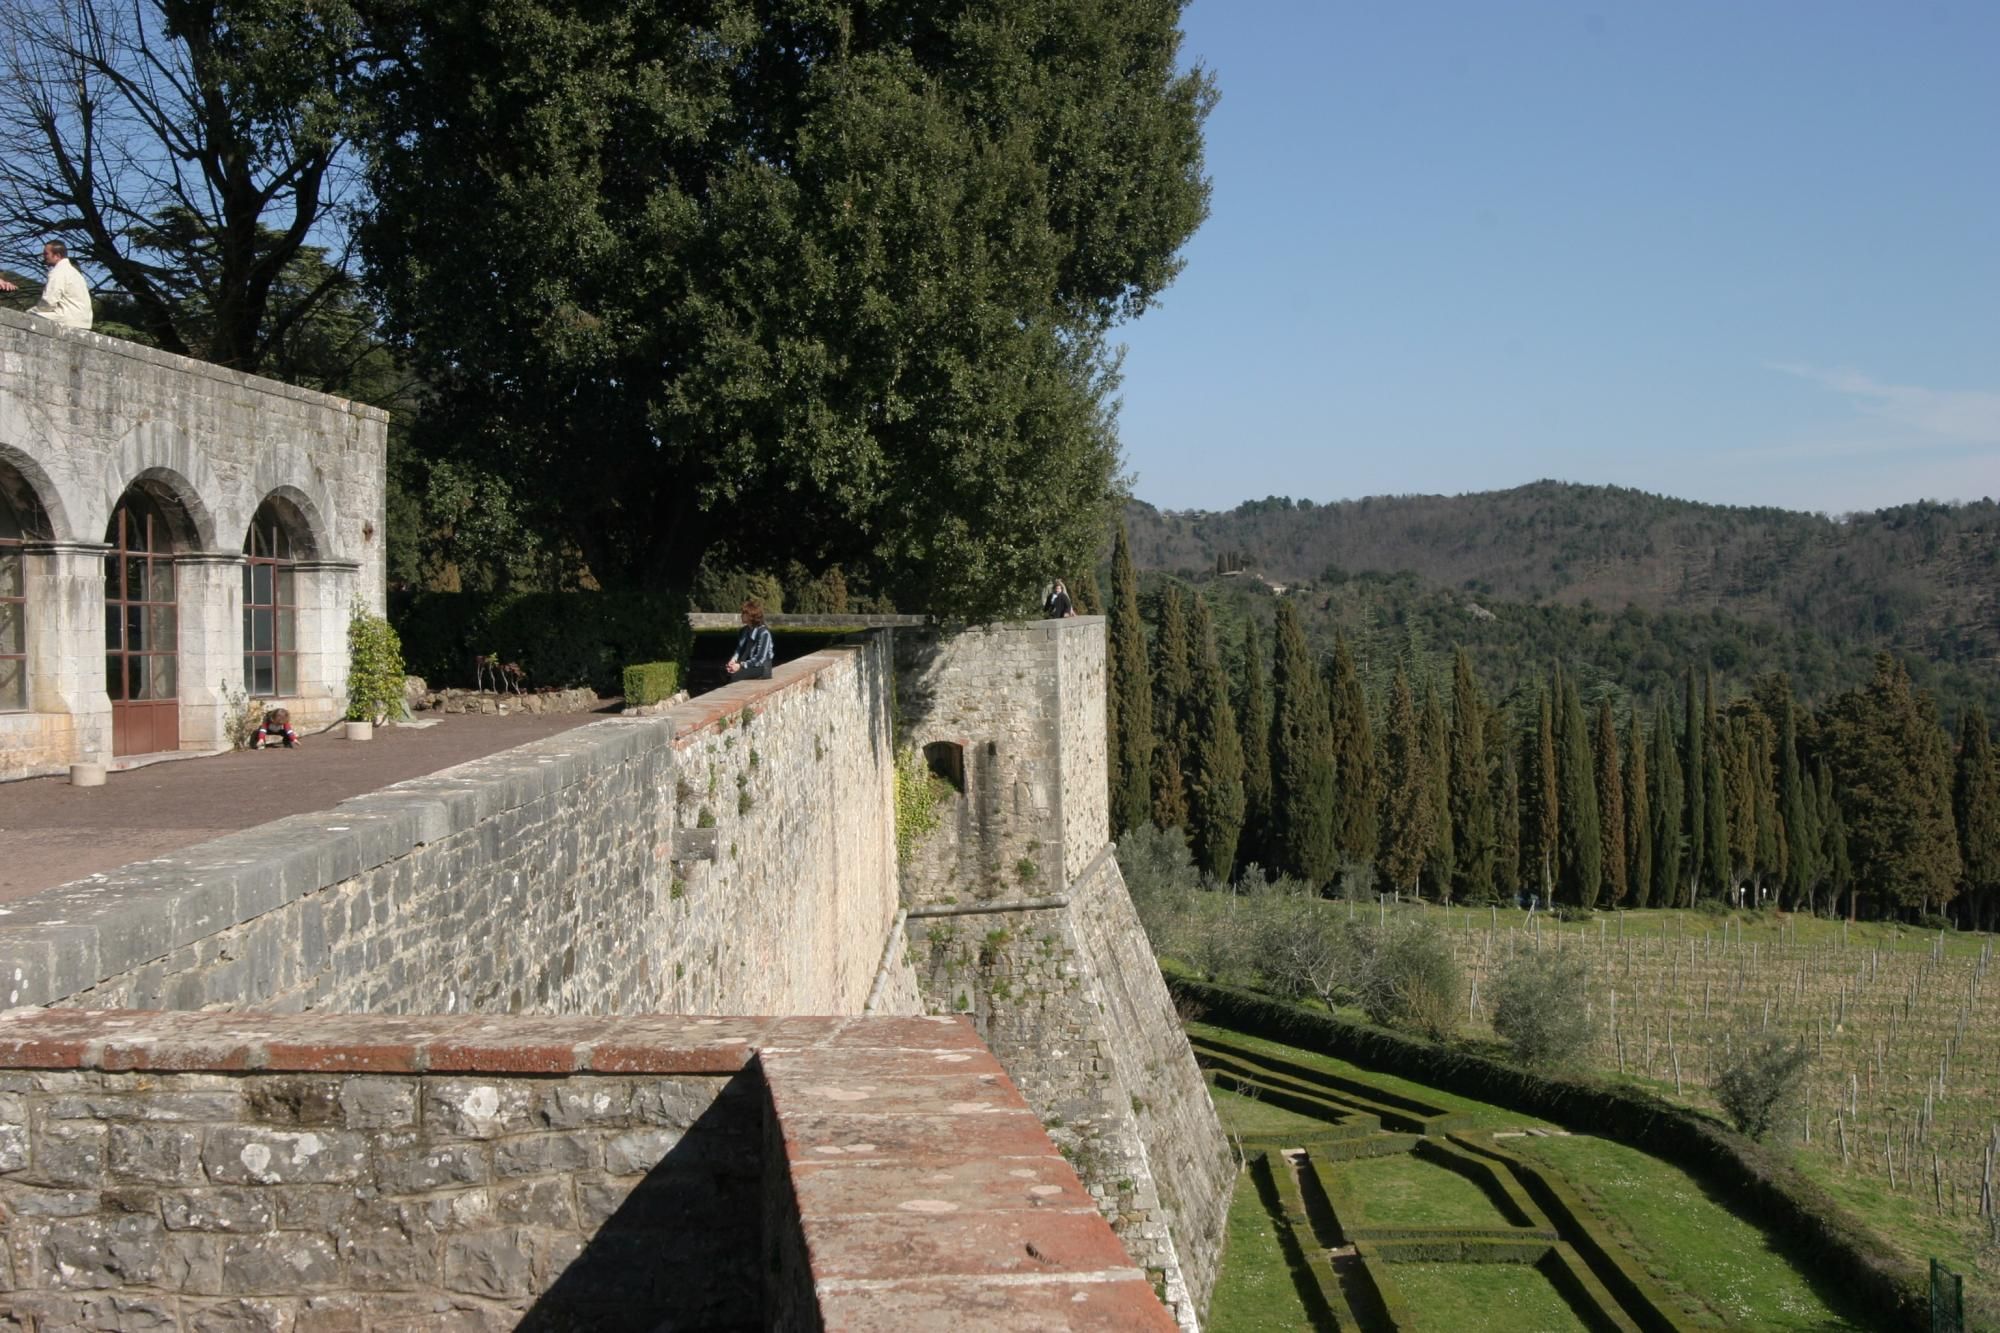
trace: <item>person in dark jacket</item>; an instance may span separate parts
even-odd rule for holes
[[[764,624],[764,610],[756,599],[748,599],[740,607],[743,626],[739,633],[736,649],[724,667],[731,677],[743,679],[767,679],[771,677],[775,656],[774,644],[769,630]]]
[[[1046,618],[1065,618],[1076,614],[1073,603],[1062,580],[1057,578],[1046,600],[1044,609]]]

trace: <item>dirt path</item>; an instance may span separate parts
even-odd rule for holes
[[[370,743],[347,742],[336,732],[307,737],[297,750],[244,751],[161,763],[112,775],[102,788],[72,788],[64,777],[0,784],[0,901],[14,900],[56,885],[289,815],[327,808],[345,798],[439,770],[598,720],[595,714],[505,716],[468,714],[445,717],[427,728],[380,727]]]

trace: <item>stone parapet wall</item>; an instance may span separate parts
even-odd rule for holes
[[[0,1326],[25,1329],[460,1329],[833,1328],[934,1326],[1167,1329],[1172,1323],[1002,1069],[961,1019],[392,1018],[19,1011],[0,1020]]]
[[[936,1012],[965,1013],[1011,1073],[1131,1254],[1144,1267],[1184,1328],[1195,1328],[1212,1290],[1236,1165],[1108,845],[1061,898],[1026,900],[1014,911],[1004,901],[913,909],[907,925],[929,1006]]]
[[[415,1012],[742,1012],[859,1013],[870,995],[897,913],[888,719],[888,646],[878,641],[814,654],[780,667],[772,680],[730,686],[657,717],[608,720],[344,802],[326,812],[292,817],[12,903],[0,924],[0,983],[7,1005]]]

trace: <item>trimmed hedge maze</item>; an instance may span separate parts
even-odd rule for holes
[[[1204,1032],[1189,1034],[1198,1060],[1214,1085],[1320,1122],[1317,1131],[1248,1133],[1240,1140],[1260,1197],[1272,1204],[1282,1243],[1294,1264],[1312,1277],[1301,1297],[1319,1327],[1369,1332],[1418,1329],[1419,1315],[1394,1276],[1397,1265],[1520,1265],[1534,1268],[1582,1328],[1630,1333],[1667,1333],[1686,1328],[1673,1303],[1556,1175],[1506,1149],[1493,1131],[1474,1128],[1468,1117],[1363,1080],[1305,1066]],[[1436,1224],[1405,1224],[1390,1218],[1398,1210],[1437,1213]],[[1407,1158],[1410,1167],[1372,1160],[1396,1156]],[[1356,1179],[1372,1174],[1392,1177],[1372,1183]],[[1426,1268],[1424,1287],[1433,1288],[1436,1275]]]

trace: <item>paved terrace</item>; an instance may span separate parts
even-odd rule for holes
[[[0,784],[0,903],[18,899],[71,881],[289,816],[327,809],[345,799],[535,741],[602,718],[596,713],[555,715],[449,715],[432,727],[379,727],[372,742],[347,742],[336,730],[307,737],[296,750],[243,751],[165,762],[113,774],[102,788],[72,788],[66,778],[52,777]]]

